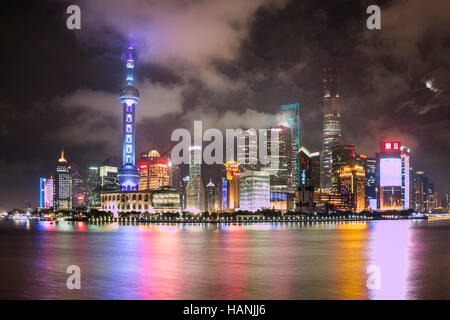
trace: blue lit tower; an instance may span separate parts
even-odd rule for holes
[[[299,179],[300,175],[299,157],[300,143],[301,134],[300,121],[300,116],[299,103],[294,104],[286,105],[281,106],[281,113],[284,119],[290,130],[290,141],[291,145],[290,158],[290,172],[293,186],[296,191],[296,187],[300,185],[301,180]]]
[[[133,87],[134,76],[133,73],[134,67],[133,46],[128,46],[128,57],[126,61],[127,77],[126,76],[127,85],[120,91],[120,101],[123,106],[123,167],[118,170],[117,177],[123,191],[130,190],[137,190],[140,177],[138,169],[135,166],[135,107],[139,101],[139,92],[137,88]]]

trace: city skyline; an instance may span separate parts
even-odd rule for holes
[[[298,5],[288,2],[272,7],[262,0],[254,7],[246,8],[245,16],[230,9],[229,15],[238,19],[246,31],[243,40],[239,38],[237,52],[228,57],[218,56],[216,51],[208,48],[174,57],[188,59],[177,68],[167,65],[157,47],[150,51],[141,30],[126,30],[118,25],[112,29],[117,32],[135,32],[140,67],[136,76],[139,89],[144,98],[137,111],[137,153],[150,150],[155,146],[169,148],[171,129],[189,128],[194,120],[203,120],[210,127],[222,129],[240,127],[249,120],[256,127],[269,127],[283,105],[299,101],[302,125],[302,144],[313,152],[321,150],[323,118],[322,85],[322,69],[332,61],[339,68],[340,92],[342,96],[342,143],[353,143],[359,152],[373,158],[380,142],[385,139],[400,140],[411,149],[411,166],[424,171],[435,183],[441,197],[447,192],[449,178],[448,125],[448,65],[437,67],[438,57],[432,55],[417,72],[405,72],[411,68],[401,65],[400,58],[410,58],[412,66],[418,63],[414,52],[400,54],[400,48],[390,54],[382,50],[378,51],[368,42],[359,42],[352,37],[371,36],[368,30],[358,29],[356,18],[364,6],[356,3],[348,10],[333,12],[334,5],[329,4],[319,10],[312,4]],[[6,117],[0,132],[10,153],[2,154],[1,191],[1,207],[22,207],[24,200],[37,202],[37,182],[39,177],[52,176],[56,156],[63,146],[72,163],[84,168],[112,157],[119,159],[121,147],[118,126],[121,120],[117,96],[124,77],[120,56],[123,52],[126,35],[121,33],[118,37],[100,36],[89,22],[96,10],[86,3],[86,27],[76,36],[59,26],[64,16],[50,18],[51,28],[40,25],[44,18],[44,10],[40,8],[30,24],[39,26],[38,52],[27,51],[27,46],[12,38],[9,50],[17,51],[18,57],[27,64],[32,54],[39,61],[47,56],[55,66],[50,70],[41,69],[47,64],[24,67],[13,73],[10,66],[3,67],[11,81],[2,83],[6,93],[0,105]],[[333,28],[333,35],[321,40],[325,48],[311,44],[303,52],[299,44],[288,50],[275,46],[276,40],[269,32],[268,40],[262,40],[260,32],[268,29],[270,21],[300,29],[287,12],[295,9],[298,15],[308,9],[318,13],[312,19],[319,21],[323,32]],[[365,46],[369,53],[339,45],[339,39]],[[49,81],[43,86],[36,77],[26,77],[30,73],[46,76]],[[413,2],[408,14],[418,18],[418,4]],[[387,9],[388,13],[400,10],[394,1]],[[16,23],[20,24],[26,13],[16,9],[18,15]],[[187,73],[186,68],[205,72],[199,76]],[[114,13],[118,5],[114,2],[104,9]],[[339,33],[346,27],[355,32],[352,36]],[[425,43],[431,54],[437,55],[435,47]],[[204,62],[200,63],[193,58],[208,54]],[[261,46],[270,43],[270,52],[262,51]],[[316,57],[307,51],[315,48],[320,53]],[[447,33],[435,34],[441,42]],[[375,71],[370,62],[380,67],[382,71]],[[31,38],[34,32],[22,26]],[[26,95],[19,93],[18,87],[28,91]],[[429,26],[423,20],[417,28]],[[287,56],[283,64],[278,55]],[[74,50],[70,53],[63,49],[68,47]],[[383,54],[391,61],[383,62]],[[13,127],[20,123],[20,132]],[[222,27],[226,32],[229,28],[225,23]],[[270,68],[262,62],[271,61]],[[210,62],[216,57],[221,63]],[[389,33],[389,14],[386,22]],[[105,19],[105,26],[113,27]]]

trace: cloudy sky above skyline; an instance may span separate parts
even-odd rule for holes
[[[0,154],[0,207],[22,206],[25,199],[37,204],[39,177],[52,175],[60,148],[64,147],[69,161],[81,167],[102,162],[111,157],[121,160],[121,109],[117,94],[124,83],[124,67],[122,57],[130,34],[137,48],[137,85],[141,94],[141,101],[137,108],[137,148],[140,153],[155,147],[166,152],[171,132],[177,128],[191,128],[194,120],[203,120],[203,128],[266,127],[276,123],[281,104],[300,103],[303,122],[303,144],[313,152],[321,149],[322,111],[322,68],[331,65],[339,68],[343,141],[355,144],[357,152],[374,156],[381,140],[387,138],[398,139],[411,148],[412,166],[425,171],[435,183],[441,196],[447,190],[450,177],[450,122],[449,111],[450,61],[450,2],[443,0],[342,1],[236,0],[219,1],[211,0],[113,0],[57,1],[29,1],[25,4],[9,3],[0,20],[5,47],[3,51],[0,105],[0,139],[2,146]],[[66,8],[70,3],[81,6],[82,30],[71,31],[66,28]],[[381,30],[368,30],[366,9],[371,3],[381,6]]]

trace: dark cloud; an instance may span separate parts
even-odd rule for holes
[[[38,177],[52,174],[59,150],[63,145],[70,161],[82,167],[113,157],[120,158],[120,110],[118,92],[123,84],[123,63],[120,59],[130,32],[138,50],[138,86],[142,96],[138,109],[138,150],[144,151],[154,147],[167,151],[172,130],[181,127],[191,128],[193,120],[204,120],[204,128],[265,127],[276,121],[280,105],[299,101],[303,123],[303,142],[312,151],[320,151],[322,126],[321,73],[324,66],[338,66],[342,101],[343,134],[345,142],[354,143],[358,151],[373,156],[382,138],[398,138],[411,148],[413,166],[424,170],[435,182],[441,194],[448,189],[450,155],[449,89],[450,85],[450,3],[444,0],[376,1],[382,11],[382,30],[366,30],[366,8],[374,1],[280,1],[276,0],[218,1],[207,0],[177,1],[130,0],[48,1],[10,2],[1,14],[0,27],[5,45],[1,61],[2,72],[0,106],[1,117],[0,128],[0,207],[21,206],[24,200],[37,201]],[[82,31],[68,31],[65,27],[66,5],[79,2],[82,10]]]

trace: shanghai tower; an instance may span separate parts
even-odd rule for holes
[[[337,76],[337,69],[331,67],[323,69],[323,83],[324,95],[323,99],[324,103],[324,119],[323,126],[322,151],[320,169],[321,174],[320,181],[321,188],[330,191],[331,187],[332,154],[332,147],[341,143],[341,131],[340,112],[339,108],[340,100],[339,90]]]
[[[138,189],[140,177],[139,172],[135,165],[135,108],[139,100],[139,90],[133,86],[134,76],[134,69],[133,46],[128,46],[128,56],[126,62],[126,86],[120,91],[120,102],[122,103],[123,111],[123,166],[118,171],[117,179],[121,186],[121,190],[125,191]]]

